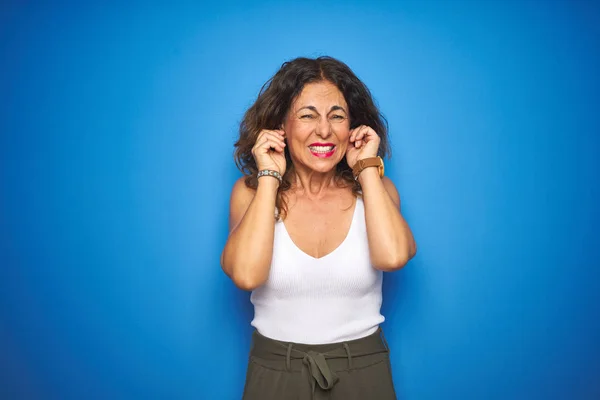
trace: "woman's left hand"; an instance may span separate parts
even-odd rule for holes
[[[351,169],[352,169],[358,160],[377,156],[380,143],[380,138],[376,132],[371,127],[364,125],[360,125],[350,131],[349,142],[350,142],[346,151],[346,160]]]

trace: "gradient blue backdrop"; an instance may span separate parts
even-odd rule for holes
[[[333,55],[348,63],[370,88],[389,122],[394,152],[386,168],[401,192],[404,213],[416,236],[420,254],[402,271],[384,276],[384,308],[397,390],[406,399],[600,399],[600,242],[599,238],[600,170],[600,6],[582,0],[574,2],[545,1],[305,2],[294,5],[270,1],[177,6],[36,5],[4,2],[0,7],[0,399],[239,399],[243,387],[252,313],[247,294],[236,289],[220,270],[219,256],[226,239],[229,191],[238,175],[232,157],[237,125],[261,86],[285,60],[298,56]]]

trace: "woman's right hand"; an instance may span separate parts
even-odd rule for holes
[[[262,130],[258,136],[255,144],[252,149],[252,153],[259,171],[264,170],[274,170],[278,172],[283,176],[286,170],[286,160],[284,151],[286,144],[284,141],[285,133],[283,130]]]

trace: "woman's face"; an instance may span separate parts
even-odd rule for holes
[[[348,107],[343,95],[335,85],[327,81],[307,84],[292,104],[286,118],[283,126],[290,155],[296,168],[305,168],[317,172],[329,172],[344,158],[349,141],[350,119]]]

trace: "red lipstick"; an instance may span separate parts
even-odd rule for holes
[[[313,155],[319,158],[328,158],[332,156],[335,152],[336,147],[335,144],[331,143],[322,143],[316,142],[309,145],[309,149],[312,155]],[[331,148],[331,150],[326,151],[322,151],[318,149],[320,148]]]

